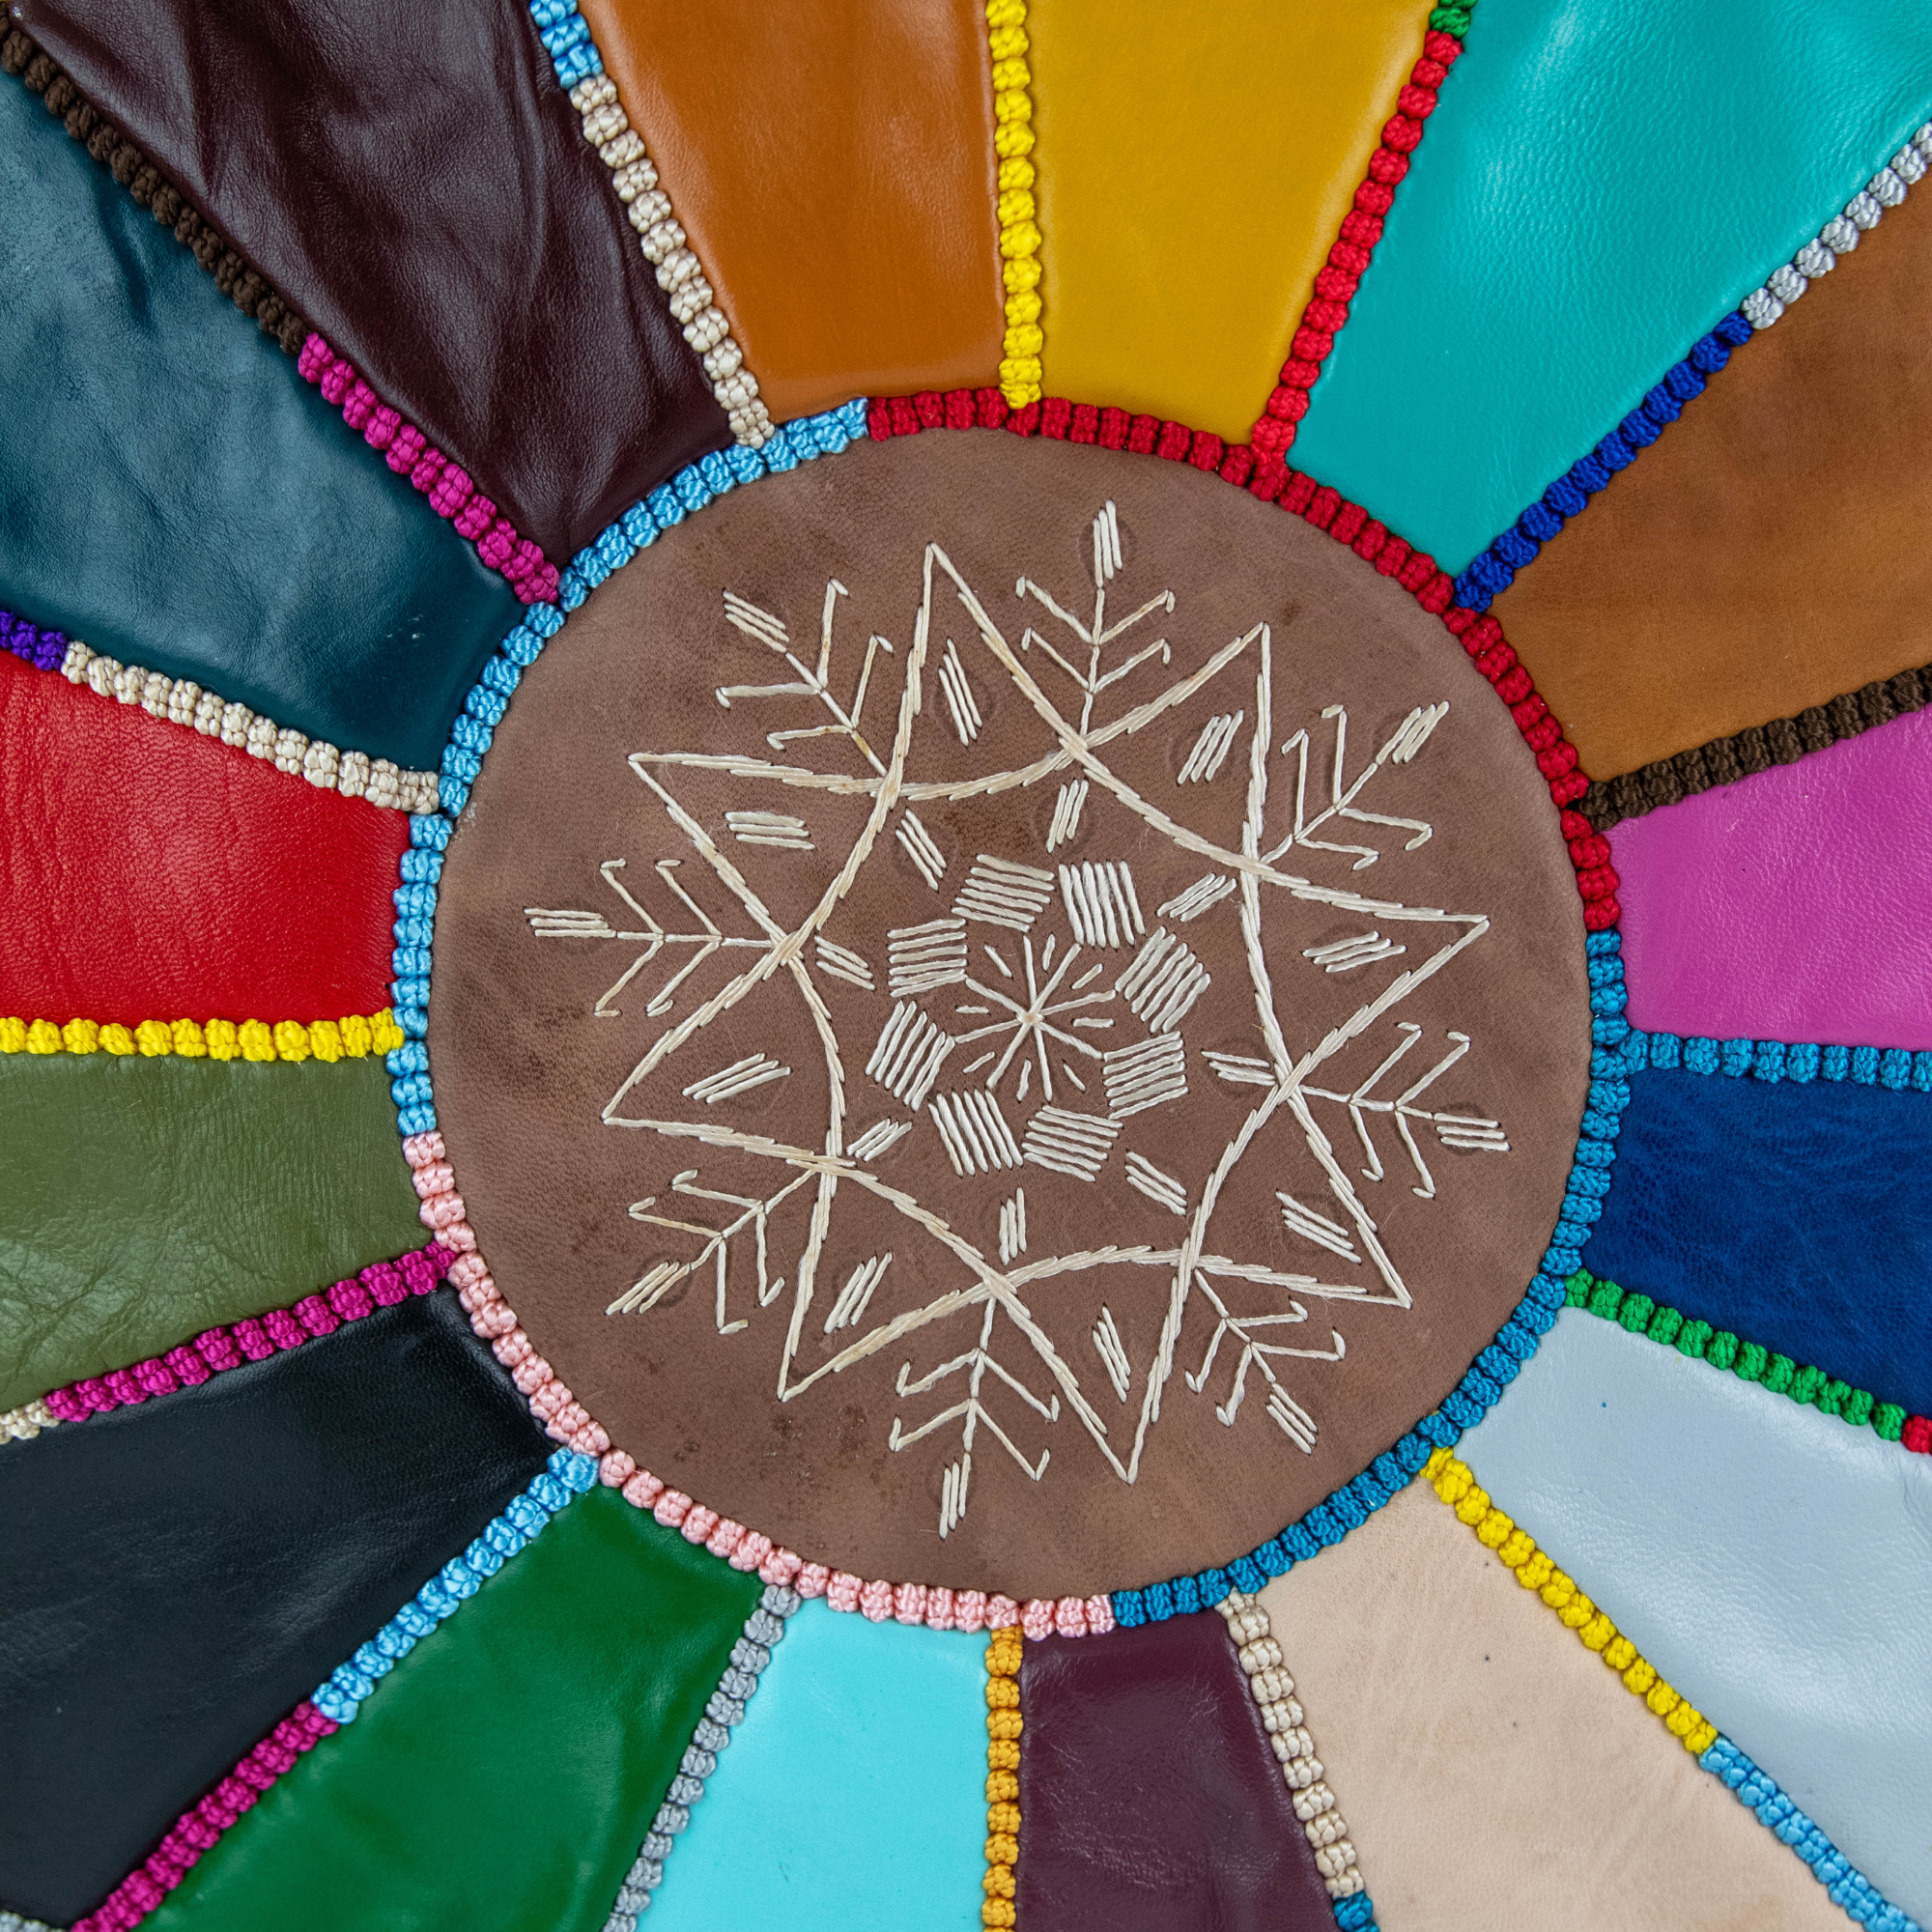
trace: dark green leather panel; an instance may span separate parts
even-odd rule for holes
[[[150,1932],[599,1932],[762,1586],[601,1488],[575,1502],[379,1684],[351,1725],[318,1744],[200,1861],[149,1923]]]
[[[397,1136],[386,1070],[381,1060],[254,1064],[96,1055],[0,1056],[0,1410],[74,1379],[157,1354],[213,1325],[291,1303],[368,1264],[422,1244],[426,1236]]]
[[[310,735],[416,768],[436,768],[451,722],[485,657],[520,612],[515,595],[298,374],[294,362],[224,298],[189,252],[155,222],[17,79],[0,75],[0,605],[122,660],[188,678]]]

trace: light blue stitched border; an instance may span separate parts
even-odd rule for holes
[[[1801,1084],[1821,1080],[1932,1094],[1932,1051],[1838,1045],[1790,1044],[1777,1041],[1682,1036],[1632,1029],[1623,1044],[1624,1057],[1630,1071],[1680,1068],[1700,1074]]]

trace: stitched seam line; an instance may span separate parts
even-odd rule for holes
[[[1623,1044],[1624,1057],[1631,1071],[1682,1068],[1690,1072],[1804,1085],[1818,1079],[1889,1089],[1932,1094],[1932,1051],[1859,1046],[1798,1044],[1745,1038],[1725,1039],[1633,1030]]]
[[[1436,1493],[1515,1576],[1520,1587],[1537,1591],[1545,1605],[1618,1675],[1705,1770],[1716,1776],[1804,1861],[1833,1900],[1859,1921],[1888,1932],[1918,1932],[1913,1920],[1888,1903],[1834,1847],[1830,1839],[1753,1762],[1664,1681],[1605,1614],[1511,1518],[1493,1506],[1466,1464],[1439,1449],[1422,1472]]]
[[[980,1923],[985,1927],[1007,1932],[1015,1925],[1016,1868],[1020,1824],[1018,1774],[1023,1727],[1019,1681],[1024,1644],[1017,1629],[1003,1629],[989,1635],[985,1656],[987,1749],[985,1870],[981,1880]]]
[[[1879,1402],[1872,1394],[1726,1330],[1715,1330],[1709,1321],[1689,1319],[1675,1309],[1579,1268],[1567,1283],[1567,1303],[1721,1371],[1835,1417],[1853,1427],[1868,1427],[1882,1439],[1919,1454],[1932,1453],[1932,1418],[1910,1414],[1902,1405]]]
[[[313,1058],[327,1064],[389,1051],[403,1044],[404,1036],[387,1008],[370,1017],[349,1015],[340,1021],[282,1022],[210,1020],[204,1025],[187,1018],[169,1022],[147,1019],[132,1028],[77,1017],[62,1026],[43,1018],[28,1022],[16,1017],[0,1017],[0,1053],[132,1055],[264,1063],[279,1061],[298,1063]]]
[[[611,174],[614,188],[685,339],[696,355],[739,445],[756,449],[775,433],[756,383],[672,207],[639,130],[632,126],[575,0],[529,0],[528,10],[557,79],[581,119],[583,137]]]
[[[1376,1923],[1354,1849],[1319,1758],[1267,1612],[1257,1598],[1233,1590],[1216,1607],[1226,1622],[1276,1759],[1332,1902],[1358,1901],[1345,1918],[1338,1910],[1338,1921],[1351,1932]]]
[[[1386,124],[1338,236],[1317,276],[1276,384],[1249,436],[1262,463],[1280,465],[1295,439],[1316,384],[1381,236],[1397,185],[1404,180],[1448,72],[1461,54],[1475,1],[1467,5],[1438,7],[1430,14],[1421,56],[1398,97],[1398,112]]]
[[[1600,832],[1682,799],[1783,765],[1924,708],[1932,699],[1932,666],[1905,670],[1889,679],[1878,680],[1788,718],[1776,719],[1650,763],[1607,781],[1594,781],[1577,807]]]
[[[0,48],[0,71],[20,78],[29,91],[42,96],[48,112],[61,119],[67,130],[162,226],[168,228],[213,279],[218,290],[293,356],[308,334],[308,323],[258,270],[232,248],[166,178],[158,165],[99,110],[76,84],[23,30],[10,22]]]
[[[1483,611],[1552,537],[1661,434],[1727,364],[1730,353],[1775,324],[1814,279],[1831,271],[1839,256],[1857,247],[1861,234],[1876,226],[1886,209],[1900,205],[1932,159],[1932,122],[1926,123],[1821,232],[1692,347],[1687,358],[1672,366],[1631,413],[1473,560],[1456,582],[1459,601]]]
[[[663,1882],[665,1864],[716,1768],[719,1754],[729,1745],[731,1731],[740,1721],[790,1617],[802,1606],[797,1592],[769,1584],[732,1647],[727,1663],[698,1723],[636,1861],[620,1887],[603,1932],[635,1932],[639,1918]]]
[[[998,227],[1006,327],[998,380],[1006,402],[1018,409],[1041,396],[1043,334],[1039,325],[1042,238],[1037,223],[1031,99],[1030,42],[1026,29],[1026,0],[988,0],[985,6],[993,94]]]

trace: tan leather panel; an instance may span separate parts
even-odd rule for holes
[[[1347,1538],[1261,1593],[1385,1932],[1491,1932],[1497,1926],[1535,1926],[1560,1932],[1842,1932],[1845,1918],[1805,1866],[1669,1735],[1661,1721],[1420,1483]]]
[[[828,0],[790,0],[782,7],[719,0],[696,8],[667,0],[592,0],[582,9],[632,122],[643,135],[672,204],[777,421],[823,411],[861,395],[995,384],[1005,334],[996,223],[990,61],[983,12],[970,0],[872,0],[859,9]]]
[[[1921,190],[1894,209],[1772,327],[1746,345],[1698,400],[1520,573],[1493,609],[1593,777],[1600,780],[1816,704],[1932,659],[1932,492],[1925,487],[1923,427],[1932,411],[1932,197]]]
[[[1034,0],[1028,14],[1044,270],[1044,378],[1046,392],[1154,413],[1242,441],[1265,403],[1319,270],[1420,48],[1427,9],[1409,0],[1354,0],[1350,6],[1288,8],[1246,0],[1211,8],[1175,8],[1148,0]]]

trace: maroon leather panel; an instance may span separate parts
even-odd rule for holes
[[[1096,1637],[1028,1641],[1020,1674],[1022,1720],[1017,1923],[1066,1932],[1333,1932],[1332,1908],[1221,1616],[1207,1611]]]
[[[673,470],[730,438],[697,360],[679,335],[611,187],[519,0],[319,0],[296,8],[270,0],[159,0],[132,9],[113,0],[25,0],[15,10],[30,32],[398,411],[469,472],[514,525],[560,562]]]

